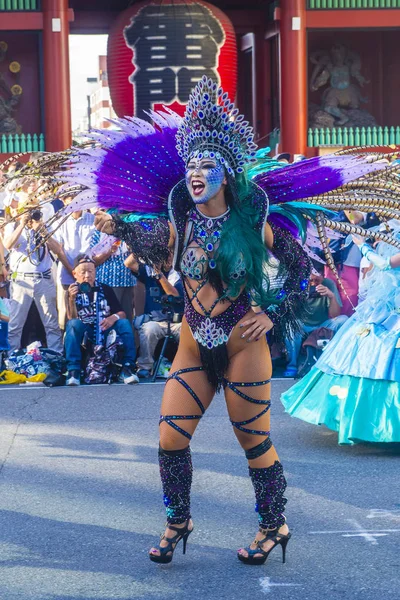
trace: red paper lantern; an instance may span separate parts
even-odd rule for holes
[[[111,29],[108,42],[108,77],[113,108],[118,116],[138,116],[143,118],[145,110],[161,108],[162,104],[168,107],[183,115],[190,91],[204,74],[212,78],[228,93],[230,98],[235,99],[237,80],[237,59],[236,36],[232,23],[221,10],[202,0],[166,0],[140,2],[121,13]]]

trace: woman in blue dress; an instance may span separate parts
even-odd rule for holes
[[[365,299],[359,304],[354,314],[333,338],[312,370],[281,397],[287,413],[313,424],[324,425],[333,430],[338,430],[338,444],[350,444],[362,441],[371,442],[400,442],[400,252],[393,247],[381,242],[375,251],[360,236],[353,236],[354,241],[372,266],[372,270],[367,274]],[[400,229],[396,234],[400,240]]]

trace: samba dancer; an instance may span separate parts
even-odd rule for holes
[[[290,534],[284,515],[286,482],[282,465],[270,438],[269,421],[271,364],[265,333],[273,327],[274,335],[297,331],[303,315],[311,265],[305,250],[309,241],[314,247],[318,238],[329,254],[326,232],[330,229],[362,233],[362,228],[325,218],[325,209],[363,210],[367,195],[369,211],[389,211],[400,203],[400,188],[391,178],[400,166],[388,164],[399,152],[369,154],[356,148],[352,154],[317,157],[280,168],[265,156],[265,151],[255,154],[252,129],[219,86],[204,76],[191,94],[183,120],[170,109],[148,113],[156,126],[135,117],[117,120],[118,131],[99,131],[88,134],[95,141],[56,155],[44,156],[29,172],[46,170],[61,181],[60,194],[75,193],[76,198],[55,217],[62,220],[71,212],[94,207],[113,210],[113,215],[101,212],[97,216],[97,227],[109,235],[109,244],[113,244],[113,234],[126,241],[137,258],[145,264],[161,264],[174,251],[174,265],[184,278],[186,302],[180,344],[164,394],[161,413],[159,462],[167,515],[167,528],[159,544],[150,550],[150,560],[170,563],[177,543],[182,539],[184,550],[193,526],[190,510],[192,467],[189,442],[216,390],[223,387],[232,425],[247,458],[255,494],[260,528],[252,545],[238,551],[239,560],[253,564],[264,563],[271,549],[280,544],[284,555]],[[270,251],[280,264],[276,281],[284,281],[282,288],[272,293],[267,268]],[[391,205],[386,201],[390,189]]]
[[[318,361],[308,374],[282,395],[282,401],[288,413],[309,423],[325,426],[338,432],[338,444],[353,444],[359,442],[400,443],[400,356],[399,351],[400,329],[400,253],[394,247],[384,243],[379,243],[376,251],[359,236],[353,236],[353,240],[370,264],[364,283],[364,298],[352,316],[329,343]],[[394,234],[400,239],[399,222],[394,222],[395,227]]]
[[[236,117],[234,134],[225,133],[231,129],[212,100],[217,86],[208,80],[203,87],[197,88],[189,101],[185,119],[177,132],[177,146],[186,166],[185,179],[174,187],[169,200],[170,223],[162,227],[157,222],[158,236],[175,255],[175,263],[182,273],[185,286],[185,311],[178,350],[166,385],[161,408],[159,460],[167,517],[167,526],[159,545],[152,548],[149,555],[152,562],[171,562],[175,546],[182,538],[185,552],[187,540],[193,529],[190,508],[192,473],[190,441],[200,420],[219,388],[223,387],[229,415],[237,438],[245,453],[256,497],[256,509],[259,515],[259,530],[252,545],[238,551],[238,558],[245,563],[263,563],[274,546],[281,544],[284,559],[290,532],[284,516],[286,482],[281,464],[270,437],[270,384],[272,369],[266,334],[287,310],[286,302],[272,307],[265,266],[268,261],[267,248],[284,264],[289,263],[286,293],[291,296],[292,309],[304,297],[305,283],[310,271],[310,261],[294,238],[267,222],[268,200],[264,191],[244,177],[244,166],[251,162],[255,150],[251,128]],[[134,248],[137,243],[137,232],[131,225],[109,215],[97,215],[96,223],[99,230],[119,236]],[[201,128],[202,124],[210,134],[199,137],[186,133]],[[197,101],[203,104],[203,112],[194,114]],[[270,305],[270,311],[259,308]]]

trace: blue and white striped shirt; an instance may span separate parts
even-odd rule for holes
[[[107,285],[111,287],[130,287],[136,285],[136,278],[128,268],[124,264],[125,259],[129,256],[130,253],[128,248],[125,243],[121,243],[121,244],[115,253],[110,256],[106,261],[97,267],[96,272],[96,278],[99,282]],[[92,237],[91,244],[92,248],[102,240],[105,235],[96,230]]]

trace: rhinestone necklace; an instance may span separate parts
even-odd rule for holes
[[[210,217],[205,215],[196,207],[190,216],[190,218],[194,225],[193,238],[206,253],[209,260],[209,267],[214,270],[216,266],[216,262],[211,255],[214,251],[220,239],[222,227],[228,219],[230,215],[230,207],[223,214],[216,217]]]

